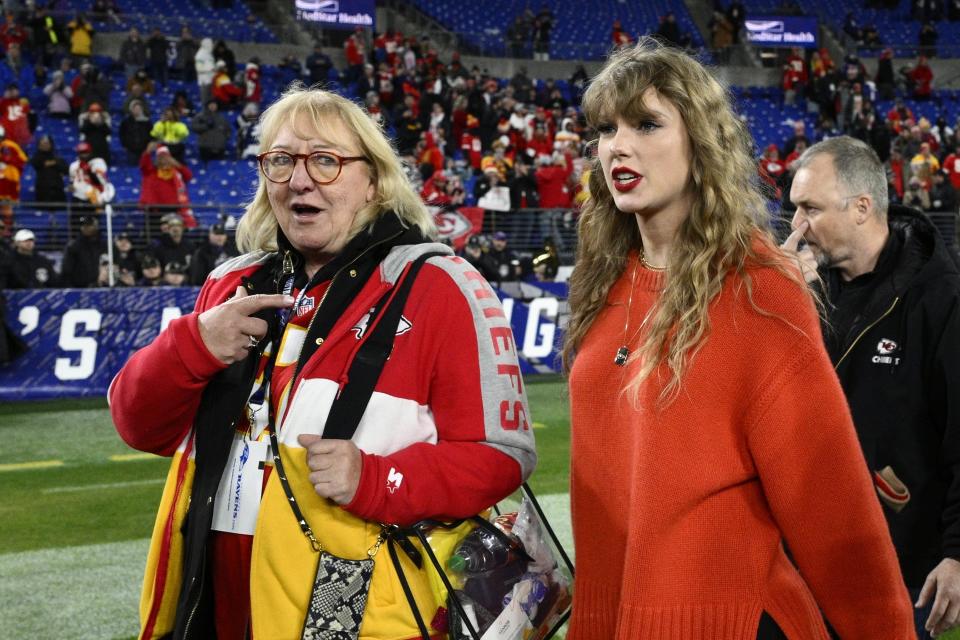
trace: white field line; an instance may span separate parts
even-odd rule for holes
[[[166,480],[163,478],[141,480],[110,483],[106,483],[83,485],[56,487],[42,489],[40,493],[47,494],[57,493],[76,492],[90,490],[121,488],[140,485],[161,484]]]
[[[138,603],[149,540],[135,540],[125,542],[41,550],[0,555],[0,638],[62,638],[67,628],[69,637],[76,640],[106,640],[136,636],[138,628]],[[568,494],[538,495],[540,503],[567,552],[573,557],[572,538],[569,515],[569,499]]]

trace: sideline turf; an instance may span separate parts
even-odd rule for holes
[[[103,398],[29,403],[11,403],[0,406],[0,521],[0,638],[44,638],[65,637],[95,640],[133,639],[137,628],[137,605],[149,537],[169,460],[139,457],[121,462],[110,459],[135,453],[117,438]],[[556,377],[526,380],[539,454],[539,466],[530,481],[571,553],[567,497],[569,452],[569,422],[564,382]],[[59,460],[62,466],[3,471],[4,465]]]
[[[113,428],[105,399],[87,399],[5,404],[0,409],[0,490],[0,554],[53,548],[141,539],[149,536],[169,462],[162,458],[140,458],[114,462],[111,457],[136,453],[121,441]],[[530,481],[537,493],[556,494],[568,492],[569,446],[569,422],[564,380],[555,376],[526,380],[539,455],[539,466]],[[61,461],[61,466],[7,470],[7,465]]]

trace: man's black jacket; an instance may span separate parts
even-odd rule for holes
[[[845,287],[860,288],[855,306],[841,313],[829,304],[824,332],[829,352],[846,394],[870,471],[874,474],[889,466],[911,495],[899,512],[881,497],[908,589],[920,589],[928,573],[945,557],[960,559],[960,266],[956,255],[950,254],[938,232],[926,216],[914,210],[892,205],[887,218],[891,236],[874,272],[843,284],[835,269],[823,273],[829,302],[838,299],[837,292]],[[829,323],[834,311],[840,323]]]

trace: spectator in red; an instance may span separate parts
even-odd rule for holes
[[[623,29],[620,19],[615,19],[612,28],[611,39],[614,49],[623,46],[628,46],[632,41],[632,39],[628,32]]]
[[[571,204],[571,198],[568,184],[572,171],[572,164],[564,154],[556,153],[542,159],[535,173],[541,207],[546,209],[557,208],[569,208]]]
[[[435,136],[427,130],[421,134],[421,144],[418,145],[417,159],[419,164],[429,163],[434,166],[435,171],[441,171],[444,166],[444,156],[437,144]]]
[[[30,122],[32,115],[29,100],[21,96],[19,86],[15,83],[8,84],[0,101],[0,126],[3,126],[6,132],[6,137],[23,147],[30,143],[32,136]]]
[[[556,152],[550,157],[541,157],[540,165],[534,173],[537,185],[540,203],[540,207],[547,210],[539,213],[536,225],[539,229],[539,238],[534,237],[530,240],[539,240],[541,243],[551,238],[556,245],[560,247],[562,240],[558,230],[562,219],[563,211],[550,211],[550,209],[569,209],[572,204],[572,194],[570,188],[570,181],[573,169],[572,160],[560,152]]]
[[[254,102],[259,105],[262,100],[262,89],[259,66],[256,61],[251,61],[247,63],[244,73],[244,100],[247,102]]]
[[[358,80],[361,76],[363,72],[363,66],[365,62],[365,48],[361,39],[362,35],[359,29],[346,38],[344,45],[344,52],[347,64],[346,75],[346,79],[347,83],[352,83]]]
[[[24,43],[29,39],[26,30],[16,22],[15,15],[11,12],[6,12],[4,25],[0,26],[0,44],[2,44],[4,50],[8,49],[14,43],[22,47]]]
[[[0,125],[0,215],[7,229],[13,228],[13,204],[20,201],[20,187],[22,171],[27,161],[27,157],[20,146],[13,140],[7,139],[4,128]]]
[[[148,221],[157,226],[160,214],[154,205],[166,205],[168,211],[172,206],[179,206],[178,212],[187,228],[197,227],[197,223],[192,214],[186,185],[192,178],[192,173],[189,167],[177,161],[171,154],[168,146],[151,142],[142,155],[140,161],[140,169],[142,177],[140,204],[148,215]]]
[[[800,48],[793,48],[789,56],[787,57],[783,72],[782,84],[784,91],[784,103],[788,105],[794,104],[798,92],[803,92],[808,80],[808,74],[806,64]]]
[[[442,171],[435,171],[425,182],[420,193],[422,199],[427,205],[442,207],[451,204],[451,198],[447,191],[448,181],[446,174]]]
[[[930,98],[932,93],[933,72],[927,62],[926,56],[920,55],[916,65],[911,69],[906,74],[909,81],[912,86],[912,94],[914,98],[926,100]]]
[[[479,121],[473,114],[467,114],[466,119],[466,126],[464,132],[461,137],[460,148],[463,155],[473,169],[475,173],[480,173],[481,169],[482,153],[482,144],[479,135]]]
[[[378,67],[377,74],[377,89],[380,101],[385,108],[392,108],[394,104],[394,85],[395,75],[391,67],[385,62],[381,62]]]
[[[943,166],[944,171],[948,174],[950,182],[955,189],[960,193],[960,142],[956,142],[953,147],[953,151],[944,159]]]
[[[545,123],[538,122],[534,125],[532,138],[528,141],[526,149],[528,155],[532,160],[542,156],[550,157],[554,150],[554,139],[550,137]]]
[[[909,173],[909,166],[904,162],[903,157],[899,150],[894,147],[891,151],[889,159],[885,164],[885,167],[889,188],[887,189],[897,196],[895,202],[902,202],[904,194],[905,180]]]
[[[102,158],[93,157],[91,144],[81,141],[76,147],[77,159],[70,164],[69,171],[69,177],[72,189],[73,201],[72,211],[75,216],[82,216],[88,214],[98,214],[104,211],[104,204],[112,201],[115,194],[115,187],[109,182],[108,167]]]
[[[404,39],[403,34],[398,31],[394,32],[388,31],[385,46],[387,64],[393,67],[397,66],[400,62],[399,55],[402,50]]]
[[[760,160],[758,169],[761,180],[775,189],[775,196],[778,200],[781,195],[780,181],[786,170],[786,166],[780,159],[779,154],[779,150],[776,144],[770,143],[766,148]]]
[[[213,78],[212,93],[213,97],[218,103],[221,109],[228,109],[238,104],[243,94],[243,90],[232,82],[227,70],[227,63],[219,59],[216,63],[216,71]]]

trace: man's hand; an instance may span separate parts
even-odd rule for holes
[[[278,294],[249,296],[243,286],[239,285],[233,298],[200,314],[198,319],[200,335],[205,345],[212,355],[222,362],[229,364],[242,360],[248,355],[248,351],[267,334],[268,326],[264,320],[250,316],[265,308],[283,308],[292,306],[294,302],[292,297]]]
[[[298,437],[298,442],[307,449],[307,463],[310,470],[309,479],[318,495],[331,499],[338,504],[343,505],[350,503],[356,494],[360,479],[362,467],[362,458],[360,450],[349,440],[324,439],[318,435],[303,434]]]
[[[796,257],[803,276],[806,282],[811,282],[817,279],[817,262],[812,250],[806,247],[800,251],[799,244],[809,227],[809,222],[803,221],[788,237],[780,247],[785,252]]]
[[[952,628],[960,623],[960,562],[951,558],[945,558],[928,574],[915,606],[918,608],[926,606],[933,599],[931,614],[925,624],[925,628],[933,638]]]

